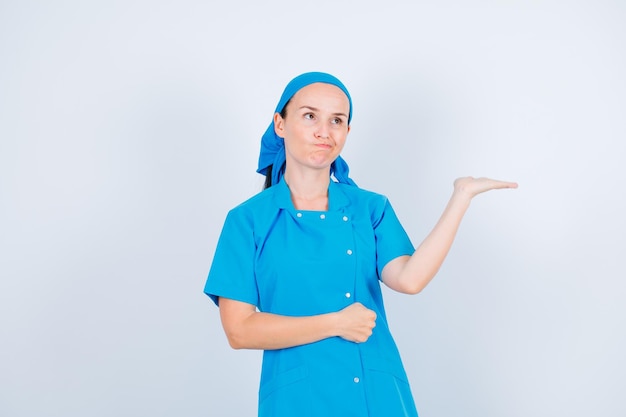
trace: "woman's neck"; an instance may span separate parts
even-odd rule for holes
[[[330,179],[329,173],[320,172],[298,173],[290,172],[286,169],[284,179],[290,189],[291,198],[295,208],[299,210],[305,210],[324,211],[328,210],[328,190]]]

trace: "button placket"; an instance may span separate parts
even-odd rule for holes
[[[347,233],[346,237],[350,239],[345,242],[349,245],[353,245],[354,243],[352,229],[349,222],[350,218],[347,214],[340,214],[341,222],[347,226],[345,233]],[[344,295],[346,302],[350,302],[353,297],[353,292],[351,291],[346,291]],[[348,249],[346,249],[346,255],[349,256],[353,255],[353,251],[348,245]],[[358,378],[357,376],[354,381],[357,382]],[[355,288],[350,288],[352,290]]]

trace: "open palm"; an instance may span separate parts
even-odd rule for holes
[[[482,178],[476,178],[470,176],[466,177],[462,177],[455,180],[454,185],[455,191],[465,193],[471,198],[481,193],[494,189],[517,188],[518,184],[514,182],[509,182],[480,177]]]

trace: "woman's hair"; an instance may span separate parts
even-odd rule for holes
[[[269,165],[267,168],[265,176],[266,176],[264,185],[263,190],[270,188],[272,185],[272,177],[273,165]],[[279,113],[283,119],[285,119],[287,115],[287,107],[292,99],[289,99],[285,104],[285,105]]]
[[[266,176],[264,185],[263,190],[270,188],[272,185],[272,173],[273,165],[269,165],[266,170]]]
[[[280,114],[283,119],[286,118],[287,114],[287,108],[291,101],[291,97],[285,104],[281,111],[280,110]]]

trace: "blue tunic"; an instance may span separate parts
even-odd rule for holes
[[[314,417],[325,416],[384,417],[417,416],[408,381],[398,351],[388,328],[380,285],[381,270],[389,261],[399,256],[413,254],[414,248],[385,196],[331,181],[329,188],[329,211],[302,211],[294,208],[287,184],[282,180],[278,184],[258,194],[229,212],[220,237],[204,291],[217,303],[220,296],[255,305],[260,311],[290,316],[306,316],[338,311],[357,301],[377,313],[376,326],[367,342],[358,344],[335,337],[296,347],[264,351],[259,396],[259,417]]]

